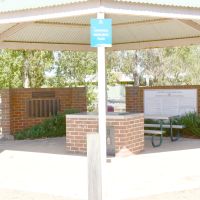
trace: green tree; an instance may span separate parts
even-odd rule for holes
[[[116,51],[112,52],[107,52],[106,55],[106,73],[107,85],[114,85],[119,82],[118,77],[119,68],[120,62],[120,53],[119,51]]]
[[[45,71],[48,70],[53,63],[53,56],[52,52],[44,51],[28,51],[22,50],[18,51],[10,50],[1,50],[0,53],[0,88],[22,88],[22,87],[26,88],[30,87],[34,88],[41,87],[44,85],[45,79]]]
[[[160,60],[158,55],[157,54],[158,52],[154,50],[134,50],[132,51],[123,51],[120,53],[121,61],[119,66],[120,70],[134,81],[134,85],[136,86],[143,85],[144,83],[145,76],[147,76],[151,77],[155,79],[160,75]]]
[[[192,48],[194,47],[183,47],[181,48],[168,48],[164,49],[163,56],[164,56],[165,78],[164,83],[168,85],[175,85],[190,84],[189,75],[191,72],[194,64],[195,56],[192,51]]]
[[[51,87],[64,87],[68,86],[69,87],[86,86],[87,88],[87,92],[88,110],[93,110],[95,106],[94,103],[96,99],[95,89],[96,87],[97,62],[96,53],[92,52],[83,52],[67,51],[63,51],[61,52],[54,52],[55,62],[55,63],[50,70],[54,72],[52,76],[49,77],[47,81],[47,85]]]
[[[96,60],[96,54],[92,52],[80,52],[68,51],[65,51],[61,52],[56,52],[55,55],[55,65],[50,69],[54,71],[54,75],[51,77],[49,77],[49,85],[55,87],[74,86],[86,85],[91,83],[92,79],[96,73],[97,69]],[[91,81],[88,83],[87,80]]]
[[[191,47],[173,48],[164,48],[143,50],[131,51],[125,51],[120,53],[121,61],[119,66],[120,70],[128,76],[134,81],[134,85],[144,85],[144,79],[148,78],[151,80],[149,85],[172,85],[195,84],[200,84],[200,79],[198,75],[200,71],[200,48],[196,46],[189,46]]]
[[[5,50],[1,50],[0,53],[0,88],[15,88],[22,87],[21,72],[19,61],[18,52],[14,51]]]

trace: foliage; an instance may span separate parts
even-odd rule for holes
[[[51,66],[51,71],[54,71],[53,75],[49,77],[46,81],[46,85],[50,87],[69,87],[86,86],[87,88],[87,94],[88,110],[93,110],[94,106],[94,103],[96,99],[95,90],[96,79],[97,67],[97,61],[96,54],[93,52],[85,52],[63,51],[57,51],[59,52],[54,52],[55,62],[55,64]]]
[[[96,85],[92,85],[92,84],[88,86],[87,87],[87,111],[89,112],[93,112],[96,108],[96,103],[95,105],[97,97],[97,96],[95,88],[96,88]]]
[[[51,69],[55,72],[53,77],[49,77],[48,82],[49,85],[55,87],[62,87],[69,86],[71,87],[89,84],[91,82],[93,77],[92,75],[96,74],[97,68],[96,54],[92,52],[83,52],[65,51],[61,51],[63,52],[58,52],[54,53],[55,57],[55,65],[53,65]],[[88,80],[91,81],[88,83],[87,79]]]
[[[45,120],[40,124],[38,124],[30,128],[17,132],[14,136],[16,140],[31,139],[41,138],[52,137],[58,137],[65,136],[66,132],[66,128],[65,117],[66,114],[78,113],[79,111],[75,109],[69,109],[64,112]]]
[[[15,88],[30,87],[34,88],[35,87],[39,87],[43,86],[45,79],[45,70],[49,69],[49,66],[51,66],[53,62],[53,56],[52,52],[44,51],[28,51],[22,50],[18,51],[10,50],[0,50],[0,88]]]
[[[200,71],[200,46],[188,46],[190,47],[172,48],[166,48],[142,50],[128,51],[121,51],[119,54],[121,58],[118,66],[119,70],[128,76],[134,81],[134,85],[143,85],[147,84],[145,80],[150,79],[150,85],[179,85],[200,84],[200,78],[198,75]]]
[[[118,67],[120,64],[120,58],[121,60],[120,52],[114,51],[116,52],[107,52],[106,55],[106,73],[107,85],[114,85],[119,82],[118,77],[119,67]]]
[[[23,51],[22,62],[24,67],[22,70],[22,75],[24,78],[25,80],[26,78],[28,79],[27,83],[28,82],[26,86],[24,82],[24,87],[38,88],[39,87],[43,86],[45,82],[45,73],[48,69],[49,70],[53,63],[53,53],[48,51]],[[27,73],[27,78],[26,76],[25,78],[25,73]]]
[[[84,52],[62,51],[51,52],[47,51],[26,51],[0,50],[0,88],[17,88],[28,87],[32,88],[49,87],[66,87],[87,86],[88,111],[92,111],[96,105],[94,103],[97,98],[96,92],[97,80],[97,57],[95,52]],[[166,48],[142,50],[122,51],[106,52],[106,59],[107,84],[110,85],[120,84],[120,77],[122,73],[129,77],[134,85],[149,85],[169,85],[200,84],[200,46],[189,46],[191,47],[173,48]]]
[[[200,116],[199,114],[194,112],[189,112],[191,113],[188,113],[184,115],[180,118],[175,121],[175,123],[185,125],[186,127],[186,131],[192,135],[196,136],[200,136]]]
[[[121,61],[118,69],[129,77],[134,81],[134,85],[136,86],[145,84],[145,77],[149,77],[154,79],[154,83],[157,79],[162,77],[163,67],[161,60],[161,51],[158,49],[153,49],[149,50],[144,50],[124,51],[120,52]]]

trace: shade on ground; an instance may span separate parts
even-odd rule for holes
[[[9,198],[13,191],[19,191],[14,195],[19,194],[37,195],[41,192],[44,196],[41,198],[44,200],[45,194],[50,200],[54,196],[61,196],[60,199],[87,199],[87,158],[78,156],[66,155],[64,153],[63,146],[65,142],[65,138],[57,138],[57,139],[25,141],[2,141],[0,147],[1,151],[0,156],[0,191],[12,191],[7,193]],[[200,187],[200,160],[198,159],[200,152],[200,140],[182,139],[176,142],[170,142],[169,138],[165,138],[163,145],[158,148],[151,147],[150,138],[146,138],[146,146],[145,151],[141,154],[123,158],[114,158],[111,163],[107,163],[107,195],[108,199],[125,199],[144,198],[153,195],[157,195],[174,192],[179,192],[185,190],[190,191]],[[5,193],[7,192],[2,192],[1,194],[6,200]],[[188,191],[189,195],[193,195],[193,193]],[[49,149],[51,153],[47,153]],[[33,192],[32,194],[28,192]]]

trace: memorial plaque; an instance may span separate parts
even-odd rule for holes
[[[55,92],[53,91],[46,91],[44,92],[32,92],[32,98],[54,98],[55,96]]]
[[[182,115],[188,112],[196,112],[197,110],[197,90],[195,89],[157,89],[153,90],[144,90],[144,114],[149,115]]]

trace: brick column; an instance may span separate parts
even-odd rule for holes
[[[11,131],[10,114],[10,90],[8,89],[2,89],[4,90],[0,90],[0,138],[9,138],[10,136]]]

